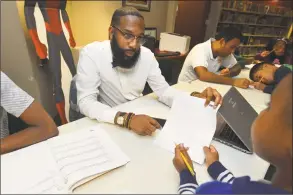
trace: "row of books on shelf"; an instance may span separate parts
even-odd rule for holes
[[[239,55],[244,56],[252,56],[250,57],[254,56],[259,53],[265,50],[264,49],[263,47],[239,47],[238,50],[239,51]]]
[[[255,12],[267,14],[273,14],[285,16],[291,16],[292,14],[292,9],[285,7],[278,6],[274,5],[263,4],[258,2],[246,1],[241,1],[229,0],[225,0],[227,1],[223,1],[223,5],[221,6],[224,8],[235,9],[240,11],[251,12]]]
[[[258,38],[250,37],[246,40],[245,39],[245,44],[248,45],[262,45],[262,46],[267,44],[268,40],[266,39],[260,38],[256,37]]]
[[[281,28],[263,27],[255,26],[243,25],[225,24],[221,25],[219,22],[220,25],[218,25],[218,32],[222,30],[227,27],[232,26],[239,29],[242,33],[248,36],[251,35],[268,36],[279,36],[281,37],[285,35],[287,31],[287,29],[285,28]]]
[[[286,18],[269,16],[261,16],[249,15],[238,13],[232,13],[224,11],[221,14],[220,21],[223,22],[239,23],[256,24],[270,25],[281,26],[287,26],[291,23],[290,18]]]

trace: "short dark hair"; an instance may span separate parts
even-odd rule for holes
[[[111,26],[119,26],[120,24],[120,18],[124,16],[133,15],[131,16],[136,16],[143,19],[144,21],[144,18],[136,8],[128,6],[124,7],[122,7],[118,9],[117,8],[113,14],[111,22]]]
[[[251,80],[256,82],[254,79],[254,77],[255,73],[262,69],[264,65],[264,64],[268,64],[274,66],[276,65],[265,62],[260,62],[262,63],[255,64],[250,70],[249,76]]]
[[[235,38],[240,40],[240,42],[243,42],[243,38],[244,39],[242,34],[240,30],[234,27],[227,27],[223,29],[215,36],[215,37],[216,40],[220,40],[222,37],[227,42]]]

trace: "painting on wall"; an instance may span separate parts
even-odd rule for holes
[[[157,28],[153,27],[146,27],[145,30],[144,34],[150,36],[155,37],[157,40]]]
[[[130,6],[134,7],[139,10],[142,11],[146,11],[150,12],[151,4],[151,0],[122,0],[122,6]]]

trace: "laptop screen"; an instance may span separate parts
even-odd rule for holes
[[[251,151],[252,151],[251,131],[251,126],[253,122],[258,115],[256,112],[246,100],[235,87],[231,87],[230,89],[225,95],[223,99],[223,103],[221,107],[220,107],[218,111],[226,122],[233,130],[246,147]]]

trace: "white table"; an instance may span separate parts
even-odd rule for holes
[[[74,191],[74,193],[142,193],[146,194],[151,193],[163,193],[168,194],[177,193],[177,189],[179,182],[179,176],[172,164],[173,154],[161,148],[153,143],[158,132],[151,137],[146,137],[140,136],[126,129],[123,129],[113,125],[101,123],[86,118],[70,123],[59,128],[61,134],[78,130],[87,126],[99,125],[107,131],[110,136],[132,160],[127,165],[112,171],[85,184]],[[237,176],[249,175],[254,180],[263,179],[268,168],[269,164],[254,154],[252,155],[246,154],[218,142],[212,140],[212,144],[218,149],[220,156],[220,161]],[[169,108],[163,104],[157,101],[154,95],[150,95],[142,97],[131,102],[126,103],[116,108],[122,111],[131,111],[137,114],[147,114],[154,117],[167,118]],[[179,83],[173,87],[186,91],[202,90],[206,87],[207,83],[196,82],[190,84],[186,83]],[[194,164],[198,182],[201,183],[211,180],[204,165]],[[258,113],[266,103],[256,102],[257,105],[252,105]],[[218,87],[223,95],[228,90],[230,86],[224,86],[222,85]],[[254,99],[248,93],[246,99]],[[252,90],[257,94],[257,91]]]

